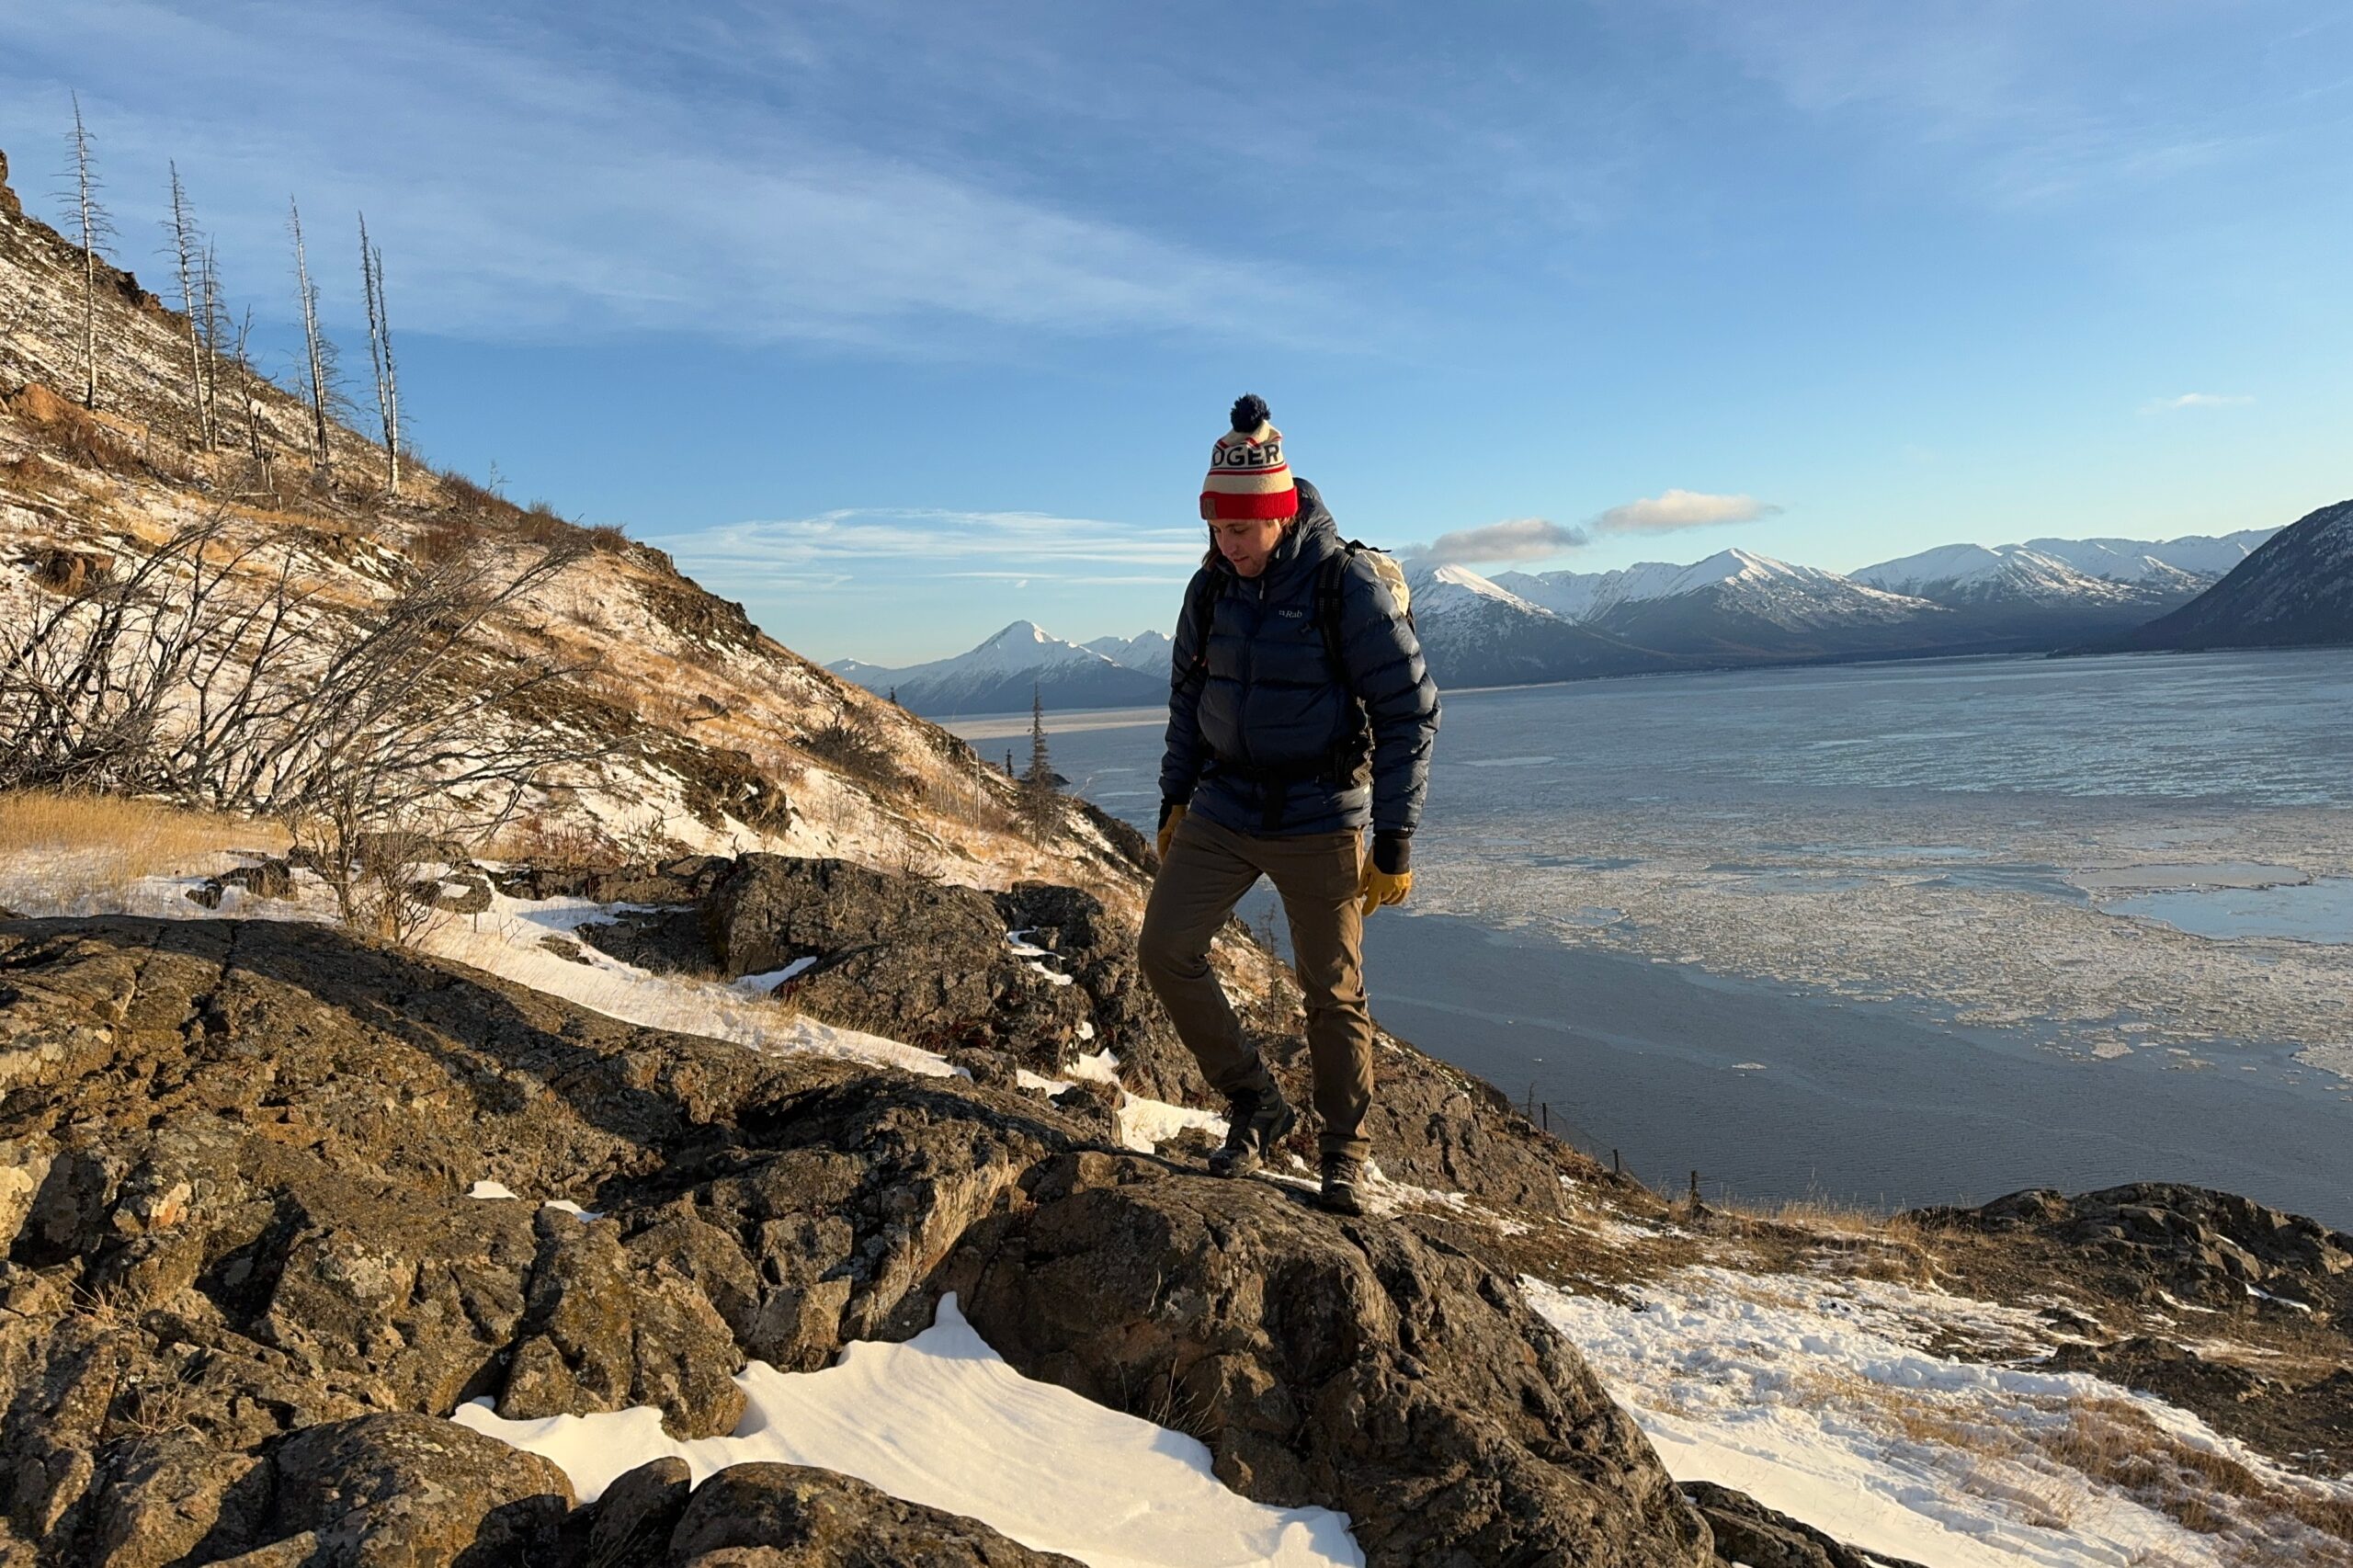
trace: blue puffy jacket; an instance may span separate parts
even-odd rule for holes
[[[1312,485],[1299,482],[1300,514],[1256,579],[1242,579],[1222,556],[1199,570],[1184,602],[1190,608],[1211,574],[1223,574],[1211,599],[1205,646],[1190,614],[1181,615],[1173,648],[1172,691],[1161,782],[1162,796],[1235,832],[1287,836],[1371,827],[1380,835],[1410,835],[1419,820],[1440,705],[1415,632],[1366,559],[1353,558],[1339,581],[1340,668],[1336,671],[1317,614],[1317,583],[1323,562],[1345,550],[1332,516]]]

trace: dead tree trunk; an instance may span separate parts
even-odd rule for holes
[[[215,445],[222,437],[218,398],[225,315],[215,249],[208,241],[200,263],[200,334],[205,368],[202,382],[202,422],[207,434],[208,445]]]
[[[402,440],[396,375],[384,295],[381,251],[369,239],[363,213],[358,219],[363,279],[369,324],[372,371],[386,457],[388,488],[393,495],[400,493]]]
[[[238,373],[238,383],[244,408],[250,452],[257,470],[259,488],[274,496],[276,493],[272,451],[265,438],[260,400],[257,395],[256,377],[247,351],[253,315],[249,307],[239,322],[233,358]]]
[[[214,446],[202,325],[205,258],[175,161],[170,163],[170,214],[168,222],[186,323],[191,377],[190,391],[201,442],[208,451]]]
[[[294,244],[301,319],[304,332],[312,412],[314,466],[324,472],[331,472],[330,426],[330,370],[327,349],[318,323],[317,289],[307,269],[307,259],[298,208],[290,198],[290,229]]]
[[[96,353],[97,260],[99,244],[111,232],[111,224],[97,196],[101,184],[97,176],[88,135],[75,93],[73,97],[74,126],[70,140],[74,166],[74,210],[83,251],[85,380],[83,397],[85,407],[96,409],[98,388],[98,372]]]

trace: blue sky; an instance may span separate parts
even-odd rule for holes
[[[2174,535],[2280,524],[2353,491],[2353,10],[2299,0],[1593,0],[1593,4],[1158,6],[897,4],[506,6],[105,2],[0,10],[0,139],[28,206],[52,211],[71,88],[80,92],[131,267],[157,280],[165,159],[176,158],[230,285],[282,351],[292,304],[283,209],[301,198],[334,329],[351,342],[359,320],[350,219],[361,208],[384,255],[416,445],[431,458],[655,542],[802,653],[902,664],[957,652],[1019,616],[1079,639],[1173,620],[1208,447],[1236,392],[1259,391],[1349,533],[1395,548],[1469,535],[1483,571],[1693,559],[1732,545],[1841,570],[1954,540]]]

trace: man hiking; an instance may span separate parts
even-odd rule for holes
[[[1265,401],[1247,394],[1233,405],[1230,431],[1217,438],[1200,501],[1212,545],[1188,586],[1175,638],[1170,712],[1161,778],[1160,866],[1140,937],[1140,967],[1211,1084],[1230,1101],[1226,1141],[1209,1159],[1212,1174],[1235,1176],[1256,1169],[1297,1118],[1243,1031],[1209,963],[1211,940],[1260,875],[1269,877],[1283,902],[1305,1006],[1321,1149],[1322,1207],[1358,1214],[1372,1078],[1372,1027],[1361,979],[1361,921],[1379,906],[1402,903],[1412,886],[1408,848],[1422,806],[1440,705],[1402,599],[1404,582],[1386,556],[1342,539],[1314,487],[1291,476]]]

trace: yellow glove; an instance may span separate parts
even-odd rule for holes
[[[1187,813],[1188,806],[1181,804],[1165,804],[1156,837],[1156,846],[1159,858],[1165,862],[1178,826]]]
[[[1363,866],[1360,881],[1361,913],[1368,917],[1379,907],[1404,903],[1412,888],[1414,879],[1411,870],[1391,873],[1381,871],[1368,859]]]
[[[1410,864],[1410,839],[1403,835],[1378,833],[1374,835],[1371,851],[1362,861],[1359,888],[1362,915],[1368,917],[1379,907],[1404,903],[1414,883]]]

